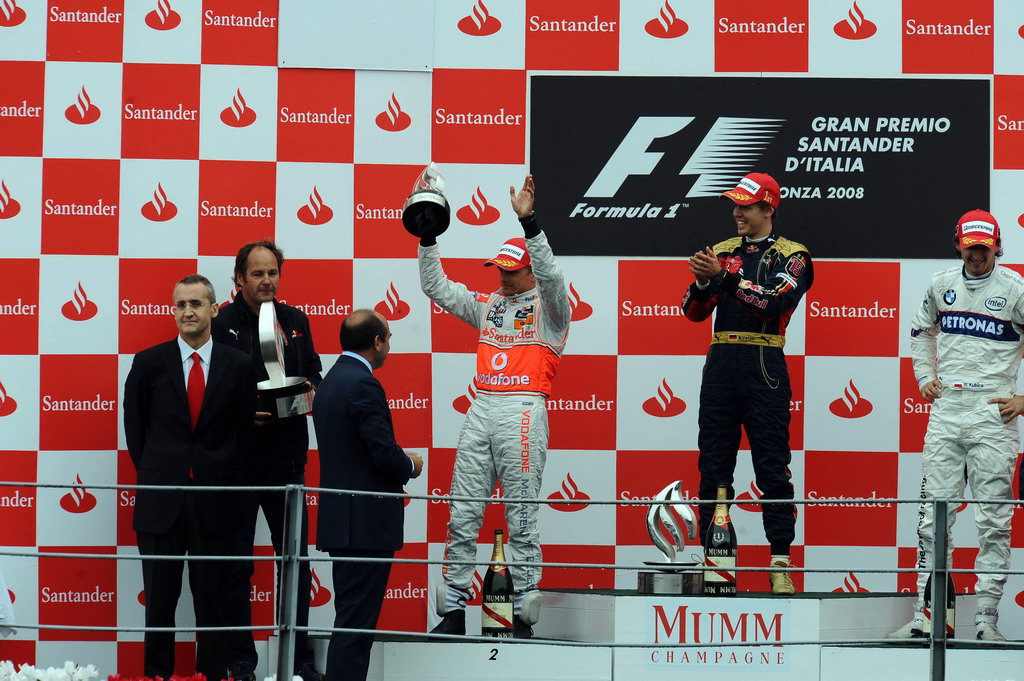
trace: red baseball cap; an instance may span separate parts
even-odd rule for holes
[[[499,250],[498,254],[490,260],[485,261],[484,266],[495,265],[504,270],[511,271],[516,271],[531,265],[531,259],[526,247],[525,238],[513,238],[506,241]]]
[[[984,245],[991,249],[997,248],[997,243],[1000,239],[1000,229],[996,220],[991,214],[984,210],[976,209],[964,214],[958,222],[955,235],[961,247],[968,247],[979,244]]]
[[[778,184],[770,175],[762,173],[750,173],[741,179],[735,189],[723,193],[719,198],[727,198],[740,205],[750,205],[762,201],[777,208],[780,201],[780,189]]]

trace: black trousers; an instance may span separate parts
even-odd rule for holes
[[[196,625],[200,627],[211,626],[245,626],[242,616],[243,606],[229,588],[230,570],[225,561],[201,561],[187,560],[189,571],[189,585],[193,598]],[[136,533],[140,555],[195,556],[211,556],[230,555],[231,536],[211,535],[204,526],[196,509],[196,493],[188,492],[182,511],[170,530],[162,534]],[[142,567],[145,598],[145,623],[147,627],[175,627],[175,612],[180,594],[185,560],[142,560]],[[241,638],[252,636],[247,632],[199,632],[197,636],[196,671],[210,679],[224,678],[229,661],[226,651]],[[159,676],[168,679],[175,672],[174,632],[146,632],[144,640],[144,675],[151,678]]]
[[[335,628],[375,629],[383,603],[392,563],[334,562],[333,567],[333,577],[335,592]],[[373,634],[336,633],[332,634],[329,646],[326,673],[326,681],[365,681],[368,668]],[[330,550],[331,557],[356,557],[393,558],[394,551],[361,550]]]
[[[746,430],[751,449],[751,457],[757,485],[765,499],[793,499],[794,493],[789,466],[790,462],[789,435],[791,391],[787,366],[782,349],[757,346],[711,345],[705,366],[700,396],[698,445],[699,449],[700,499],[716,499],[717,485],[726,484],[729,498],[735,498],[733,480],[742,428]],[[765,504],[762,511],[764,529],[773,554],[787,554],[795,536],[796,507],[791,504]],[[714,505],[701,505],[699,516],[701,541],[706,537],[714,512]]]
[[[242,521],[242,529],[238,536],[240,555],[252,556],[258,514],[261,508],[270,530],[272,544],[276,555],[280,556],[283,550],[285,499],[284,492],[266,492],[247,492],[240,498]],[[311,589],[311,569],[309,561],[301,561],[299,567],[296,626],[308,627]],[[245,617],[247,625],[251,623],[251,606],[249,596],[254,565],[251,559],[232,563],[232,582],[238,588],[244,587],[247,606]],[[313,652],[309,645],[307,631],[297,631],[295,638],[295,668],[314,661]],[[247,642],[231,651],[232,662],[255,666],[258,660],[251,635]],[[308,511],[304,500],[302,507],[302,523],[299,540],[301,557],[308,557]],[[261,486],[295,484],[304,485],[304,474],[300,473],[290,480],[272,482],[261,480],[248,483],[254,486]],[[276,573],[277,596],[275,611],[279,618],[281,598],[280,569]]]

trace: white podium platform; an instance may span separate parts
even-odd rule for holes
[[[910,619],[915,597],[909,594],[810,593],[781,598],[758,592],[725,599],[697,596],[643,596],[627,591],[545,591],[541,621],[534,627],[537,638],[529,643],[434,641],[379,638],[374,644],[368,679],[372,681],[412,680],[571,681],[722,680],[764,681],[788,678],[804,681],[881,681],[929,678],[930,652],[924,643],[838,646],[836,642],[883,638]],[[1024,666],[1024,651],[968,643],[946,651],[946,680],[1013,679]],[[973,639],[975,596],[958,596],[956,638]],[[327,638],[313,638],[320,670],[325,668]],[[820,641],[824,644],[787,645],[782,642]],[[596,644],[584,647],[565,644],[572,641]],[[272,641],[270,659],[276,657],[276,646]]]

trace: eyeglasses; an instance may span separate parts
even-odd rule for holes
[[[206,301],[194,300],[192,301],[177,301],[174,305],[177,311],[182,312],[190,308],[197,311],[210,303]]]

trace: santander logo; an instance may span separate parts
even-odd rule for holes
[[[462,414],[467,414],[476,396],[472,384],[469,384],[467,393],[458,397],[453,401],[452,406],[456,411]]]
[[[478,186],[472,196],[469,204],[459,209],[456,214],[457,218],[465,224],[476,226],[482,226],[490,224],[496,221],[500,216],[498,209],[488,203],[487,199]]]
[[[688,32],[688,26],[686,22],[677,17],[674,10],[667,0],[666,0],[661,8],[658,16],[645,24],[645,31],[650,35],[656,38],[665,39],[670,39],[680,37]]]
[[[0,417],[8,416],[14,412],[17,408],[17,402],[11,397],[10,397],[1,381],[0,384]]]
[[[231,127],[239,128],[248,126],[255,122],[257,116],[255,111],[248,107],[240,89],[236,89],[236,94],[232,99],[231,105],[221,111],[220,118],[223,123]]]
[[[469,597],[467,600],[467,605],[479,605],[481,602],[481,598],[483,587],[483,580],[478,571],[474,571],[469,591]]]
[[[83,85],[75,103],[67,108],[65,112],[66,119],[72,123],[80,125],[87,125],[95,122],[100,118],[101,112],[97,106],[93,105],[84,85]]]
[[[332,594],[321,582],[317,574],[315,568],[311,572],[311,582],[310,607],[320,607],[330,602]]]
[[[835,24],[834,29],[835,34],[840,37],[849,40],[861,40],[869,38],[875,34],[877,30],[877,26],[871,21],[866,19],[864,14],[855,1],[848,13],[848,18]]]
[[[141,209],[141,213],[146,219],[156,222],[165,222],[175,217],[178,210],[176,205],[170,201],[161,183],[159,183],[153,195],[153,200],[143,205]]]
[[[84,487],[80,475],[76,475],[75,482],[76,486],[72,488],[70,492],[61,497],[60,502],[61,508],[68,512],[79,514],[88,512],[95,508],[97,501],[96,497],[90,493]]]
[[[179,14],[171,8],[169,0],[158,0],[156,9],[148,13],[145,18],[146,25],[155,30],[165,31],[174,29],[180,24],[181,18]]]
[[[16,199],[12,198],[8,188],[3,180],[0,180],[0,219],[9,219],[14,217],[19,213],[21,208],[20,204]]]
[[[869,593],[870,591],[862,586],[856,576],[853,572],[849,572],[847,577],[844,579],[843,586],[832,590],[832,592],[861,593]]]
[[[393,92],[387,106],[386,110],[378,114],[375,120],[376,125],[381,129],[388,132],[398,132],[404,130],[410,126],[412,121],[410,116],[402,110],[394,92]]]
[[[641,405],[644,412],[652,416],[662,418],[674,417],[684,412],[686,408],[685,402],[681,399],[675,396],[665,378],[658,387],[656,395],[648,399]]]
[[[324,202],[315,185],[314,185],[307,204],[302,206],[297,212],[297,216],[300,221],[308,225],[315,226],[326,224],[333,218],[334,214],[332,209]]]
[[[392,281],[385,295],[385,299],[377,304],[374,309],[389,321],[394,321],[399,320],[407,316],[410,311],[410,306],[400,298],[399,294]]]
[[[591,499],[587,494],[581,491],[569,472],[561,484],[561,489],[546,497],[551,500],[563,500],[581,502],[566,504],[562,503],[552,504],[548,504],[552,509],[563,512],[575,512],[585,509],[588,505],[586,502]]]
[[[578,321],[583,320],[591,316],[593,312],[592,306],[581,298],[571,281],[568,288],[568,297],[571,309],[571,321]]]
[[[84,321],[92,318],[98,313],[98,308],[96,304],[89,299],[81,283],[79,281],[72,298],[63,305],[61,309],[62,314],[68,319],[72,321]]]
[[[763,493],[757,488],[754,482],[750,482],[749,491],[736,495],[737,502],[736,506],[745,511],[757,513],[762,513],[762,506],[757,502],[763,497]]]
[[[851,419],[864,417],[870,413],[873,409],[872,403],[866,399],[862,398],[854,383],[851,379],[842,397],[833,401],[829,406],[831,413],[839,417]]]
[[[501,23],[497,18],[490,15],[488,9],[481,0],[477,0],[469,16],[464,17],[458,22],[457,26],[459,30],[468,35],[478,37],[492,35],[501,29]]]
[[[0,27],[13,27],[22,23],[26,18],[26,12],[18,6],[15,0],[0,0]]]

